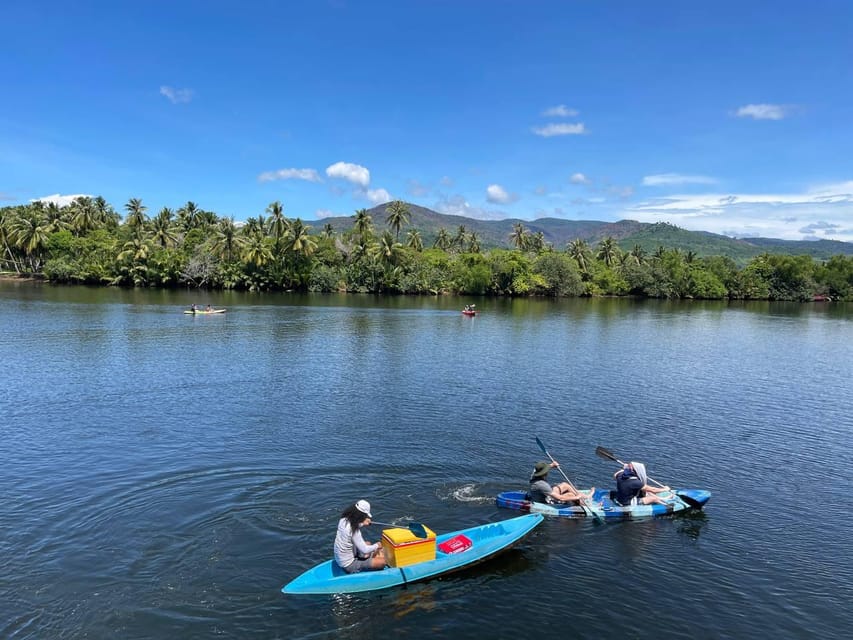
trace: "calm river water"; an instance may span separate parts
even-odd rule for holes
[[[536,636],[583,638],[847,638],[853,621],[853,559],[846,505],[853,475],[853,307],[834,304],[744,304],[603,300],[518,300],[126,291],[0,282],[0,633],[2,638],[514,638]],[[714,495],[703,513],[671,519],[610,523],[548,519],[513,551],[465,572],[402,589],[352,596],[284,596],[280,586],[330,555],[338,513],[354,499],[368,498],[378,520],[416,519],[441,532],[519,515],[494,506],[498,491],[525,487],[532,464],[543,457],[534,440],[538,434],[578,486],[609,486],[614,467],[594,454],[595,445],[608,446],[622,458],[645,461],[652,477],[672,485],[710,489]],[[229,307],[222,316],[194,317],[181,313],[192,302]],[[483,313],[472,320],[458,313],[463,303],[475,301]]]

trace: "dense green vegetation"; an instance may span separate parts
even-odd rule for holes
[[[299,219],[287,218],[279,201],[271,204],[264,213],[240,225],[188,202],[176,211],[166,208],[152,216],[139,198],[126,202],[122,217],[101,197],[76,199],[68,208],[39,203],[0,209],[0,270],[46,278],[53,282],[145,287],[172,287],[371,292],[418,294],[461,293],[465,294],[570,296],[627,295],[664,298],[811,300],[817,295],[853,301],[853,257],[839,255],[819,261],[811,257],[762,253],[741,266],[729,256],[699,256],[695,251],[657,245],[653,250],[639,242],[627,250],[610,235],[593,244],[578,237],[562,247],[551,246],[542,230],[534,232],[515,221],[507,238],[510,247],[484,250],[481,238],[462,223],[455,229],[440,228],[428,244],[419,230],[411,227],[410,207],[399,200],[384,206],[383,230],[378,231],[368,210],[357,210],[346,230],[337,230],[329,222],[316,231]]]

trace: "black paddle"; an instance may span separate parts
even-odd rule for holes
[[[371,523],[394,528],[406,528],[416,536],[416,537],[426,539],[428,536],[425,527],[422,523],[413,522],[406,525],[406,526],[380,522],[371,519]]]
[[[620,460],[609,450],[601,446],[597,446],[595,452],[599,457],[618,463],[624,467],[626,463],[625,463]],[[703,505],[702,503],[688,496],[677,493],[675,490],[671,490],[673,494],[691,507],[697,509],[702,509]],[[646,479],[661,488],[666,486],[650,477]]]
[[[579,501],[580,506],[596,519],[596,520],[603,521],[602,515],[586,504],[586,499],[584,498]],[[546,456],[553,462],[556,462],[550,454],[545,446],[537,435],[536,440],[539,447]],[[570,487],[577,493],[579,493],[559,465],[557,467]]]

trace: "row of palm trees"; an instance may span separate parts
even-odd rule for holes
[[[103,283],[140,286],[174,286],[180,283],[192,286],[243,287],[253,289],[310,288],[317,290],[353,290],[419,292],[449,290],[520,295],[539,292],[563,295],[643,293],[655,296],[724,296],[733,291],[739,296],[760,296],[779,290],[782,295],[807,296],[812,260],[799,261],[782,276],[783,266],[767,258],[740,273],[729,259],[698,259],[694,253],[661,248],[649,255],[639,246],[624,252],[611,236],[593,245],[579,238],[568,243],[564,252],[553,249],[540,232],[533,234],[517,222],[508,238],[515,250],[493,249],[483,255],[478,235],[460,224],[455,233],[440,228],[429,251],[419,229],[407,229],[412,215],[403,201],[390,202],[385,209],[385,229],[378,234],[367,209],[356,210],[350,228],[339,233],[327,222],[317,234],[299,218],[288,219],[280,202],[272,202],[263,213],[239,223],[203,209],[191,201],[175,210],[165,207],[151,217],[141,199],[131,198],[124,206],[123,218],[102,198],[81,198],[66,207],[40,203],[0,209],[0,270],[47,275],[58,281]],[[829,277],[840,283],[835,289],[843,290],[848,260],[833,261]]]

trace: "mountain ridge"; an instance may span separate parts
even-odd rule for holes
[[[775,238],[736,238],[705,231],[689,231],[668,223],[647,223],[631,220],[612,222],[589,220],[572,220],[548,217],[531,220],[512,218],[500,220],[483,220],[452,214],[443,214],[422,206],[406,202],[411,220],[401,230],[403,242],[407,230],[415,229],[420,232],[424,246],[432,246],[440,229],[444,228],[452,238],[457,234],[460,226],[464,226],[466,233],[476,233],[482,249],[511,247],[510,236],[515,224],[522,224],[525,230],[533,234],[542,233],[544,240],[557,249],[564,249],[567,243],[579,238],[592,246],[607,237],[612,237],[623,250],[629,250],[637,245],[650,254],[661,246],[692,252],[698,256],[723,255],[742,263],[765,252],[795,255],[809,255],[817,259],[827,259],[834,255],[853,255],[853,243],[834,240],[786,240]],[[348,231],[353,226],[354,215],[308,220],[304,222],[316,228],[330,224],[336,232]],[[389,229],[385,221],[388,202],[367,210],[377,231]]]

